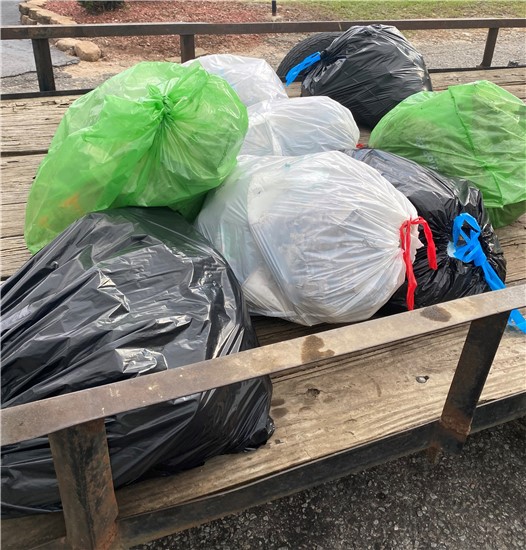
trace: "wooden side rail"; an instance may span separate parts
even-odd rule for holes
[[[470,322],[470,326],[441,417],[436,423],[413,429],[410,437],[407,433],[394,434],[389,441],[379,440],[366,447],[359,447],[304,467],[317,474],[311,479],[328,479],[370,464],[428,447],[435,455],[441,448],[458,453],[470,431],[474,413],[504,330],[510,310],[526,306],[526,284],[388,317],[381,318],[186,366],[171,370],[5,409],[1,413],[1,444],[6,445],[48,434],[57,475],[63,508],[63,523],[56,523],[57,533],[50,546],[83,550],[125,547],[169,532],[177,526],[220,515],[222,510],[241,509],[264,498],[272,499],[305,486],[305,473],[295,470],[285,473],[286,485],[279,475],[265,482],[265,491],[243,486],[233,498],[228,494],[211,495],[209,503],[200,510],[198,501],[183,505],[177,515],[165,510],[136,517],[120,517],[112,481],[110,462],[103,418],[117,413],[174,399],[259,376],[289,372],[309,364],[439,332]],[[524,391],[520,387],[512,398],[515,408],[525,408]]]
[[[488,30],[482,62],[477,68],[490,68],[499,29],[504,28],[526,28],[526,18],[461,18],[451,19],[372,20],[341,21],[290,22],[234,23],[230,24],[208,23],[139,23],[117,24],[65,25],[7,26],[0,28],[0,40],[32,39],[40,92],[55,91],[52,65],[49,53],[49,39],[72,37],[81,38],[109,36],[179,35],[182,62],[195,58],[195,35],[295,33],[342,31],[356,25],[379,24],[393,25],[402,30],[459,29],[483,28]]]

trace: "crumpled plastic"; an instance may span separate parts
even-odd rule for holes
[[[369,142],[370,146],[395,153],[433,169],[446,176],[466,179],[473,183],[482,193],[484,204],[493,226],[497,228],[511,223],[526,212],[526,104],[508,91],[489,81],[479,81],[474,83],[451,86],[447,90],[439,92],[423,92],[412,96],[401,103],[381,120],[371,134]]]
[[[167,206],[186,214],[195,199],[220,184],[233,168],[248,126],[246,108],[226,81],[203,70],[198,64],[189,68],[171,63],[144,61],[109,79],[97,88],[74,102],[63,117],[31,188],[26,209],[25,240],[31,252],[37,252],[74,221],[89,212],[125,206]]]
[[[249,126],[240,154],[244,155],[273,156],[298,156],[326,151],[337,151],[355,147],[359,139],[359,130],[350,111],[329,97],[319,96],[261,102],[248,108]]]
[[[203,208],[196,221],[196,226],[226,258],[240,282],[250,310],[254,313],[283,318],[306,325],[359,321],[371,317],[391,296],[404,281],[406,270],[400,242],[400,228],[406,222],[417,217],[417,212],[410,202],[374,169],[339,152],[325,152],[299,157],[267,157],[239,156],[237,168],[220,188],[209,194]],[[410,228],[410,255],[413,260],[417,249],[420,245],[416,226]]]
[[[186,61],[182,66],[188,66],[199,63],[205,70],[226,80],[236,92],[241,100],[247,107],[266,100],[288,99],[288,95],[282,82],[270,65],[264,59],[228,54],[213,54],[200,57],[196,60]]]
[[[381,25],[369,25],[367,26],[353,26],[333,41],[331,45],[321,53],[320,59],[308,72],[302,83],[302,96],[322,95],[329,96],[350,109],[357,122],[373,128],[384,115],[404,99],[417,92],[432,89],[431,81],[423,57],[405,38],[396,27]]]
[[[208,242],[177,214],[166,208],[125,208],[85,215],[30,260],[1,287],[2,307],[0,326],[2,341],[1,392],[3,408],[179,367],[256,347],[257,342],[239,285],[225,261]],[[269,377],[262,377],[106,418],[106,426],[114,483],[118,487],[146,477],[170,474],[199,465],[212,456],[252,449],[264,443],[274,430],[269,415],[272,388]],[[2,448],[2,513],[4,517],[60,509],[60,499],[47,436]]]
[[[481,229],[480,242],[482,249],[490,264],[503,282],[506,278],[506,262],[498,239],[489,220],[480,191],[467,181],[446,177],[430,169],[391,153],[375,149],[363,148],[348,152],[352,157],[365,163],[379,171],[395,188],[406,196],[415,207],[420,215],[427,220],[432,231],[436,248],[437,270],[429,269],[426,255],[427,251],[427,244],[417,251],[413,267],[418,284],[415,293],[415,307],[420,308],[463,297],[490,291],[483,269],[471,263],[466,263],[456,258],[452,249],[454,220],[461,214],[469,214],[476,219]],[[397,311],[406,310],[406,283],[403,284],[388,301],[386,308]],[[420,240],[425,243],[422,234]]]

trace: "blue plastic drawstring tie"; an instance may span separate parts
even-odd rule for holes
[[[297,77],[303,70],[309,67],[318,62],[321,58],[321,52],[317,52],[310,55],[298,64],[288,71],[286,78],[286,86],[289,86]]]
[[[476,219],[468,213],[459,214],[454,220],[453,225],[453,235],[454,257],[466,263],[472,262],[477,266],[482,268],[488,286],[493,290],[504,289],[506,286],[499,277],[489,262],[482,249],[479,239],[481,233],[481,229]],[[510,314],[508,324],[517,328],[526,334],[526,321],[522,315],[518,310],[513,310]],[[466,233],[463,228],[464,222],[470,226],[469,237]],[[458,246],[459,236],[464,240],[465,244]]]

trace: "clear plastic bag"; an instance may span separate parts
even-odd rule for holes
[[[282,293],[272,275],[253,237],[248,223],[247,198],[251,181],[250,161],[251,157],[239,157],[244,160],[242,168],[234,173],[207,201],[196,221],[197,228],[229,260],[229,264],[241,284],[243,293],[252,314],[291,318],[294,316],[293,307]]]
[[[299,157],[266,157],[238,156],[238,166],[221,187],[210,194],[197,220],[197,227],[224,255],[241,283],[252,312],[281,317],[306,325],[359,321],[371,317],[403,283],[406,272],[400,241],[400,226],[419,216],[410,202],[374,169],[339,152],[325,152]],[[419,243],[417,229],[413,224],[410,231],[410,249],[407,253],[413,262]]]
[[[249,120],[249,128],[240,154],[258,155],[298,156],[326,151],[342,150],[355,147],[359,139],[359,131],[350,110],[328,97],[320,96],[261,102],[248,108]]]
[[[282,82],[270,65],[263,59],[225,54],[214,54],[200,57],[196,60],[185,61],[183,67],[197,62],[208,72],[216,75],[227,81],[237,93],[240,99],[247,107],[265,100],[286,99],[288,95]]]
[[[413,265],[415,275],[418,281],[418,287],[415,294],[415,308],[424,307],[463,297],[485,292],[489,289],[482,266],[459,260],[451,253],[454,220],[460,215],[467,214],[474,217],[480,228],[480,242],[484,255],[499,278],[504,281],[506,273],[506,262],[497,237],[484,207],[481,192],[465,180],[449,178],[405,158],[377,149],[361,148],[348,153],[354,158],[363,162],[376,169],[398,190],[404,194],[427,221],[432,229],[436,249],[437,271],[429,270],[426,254],[426,247],[419,250]],[[387,305],[390,312],[406,310],[405,284],[393,296]]]

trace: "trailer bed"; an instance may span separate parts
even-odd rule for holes
[[[325,353],[324,332],[335,326],[305,327],[277,319],[255,318],[254,322],[262,347],[297,338],[291,344],[302,359],[295,369],[273,375],[274,390],[271,413],[276,425],[276,432],[265,446],[253,453],[215,457],[201,467],[167,478],[147,480],[116,491],[121,538],[126,546],[150,540],[363,468],[373,464],[429,447],[459,360],[470,324],[450,321],[456,306],[450,303],[398,316],[401,324],[432,320],[436,327],[431,335],[415,332],[416,336],[398,338],[395,329],[371,348],[333,357]],[[61,118],[75,96],[2,101],[2,108],[1,277],[5,280],[29,258],[23,239],[23,223],[26,199],[33,178]],[[473,430],[482,429],[526,414],[526,338],[518,331],[506,329],[478,404]],[[31,548],[44,543],[50,548],[64,547],[65,526],[62,512],[2,521],[3,548]],[[444,89],[448,85],[482,79],[493,80],[522,99],[526,98],[526,69],[434,73],[432,77],[435,89]],[[513,224],[497,231],[508,263],[507,283],[511,286],[526,283],[526,215]],[[466,299],[463,308],[483,302]],[[299,94],[298,85],[292,85],[290,96]],[[362,132],[361,143],[367,143],[368,133]],[[352,327],[359,335],[361,323]]]

